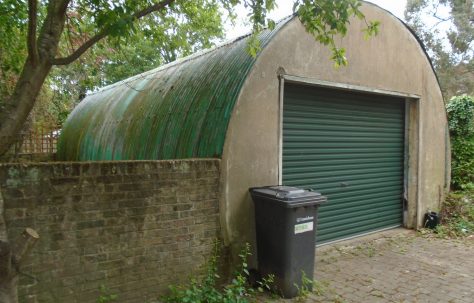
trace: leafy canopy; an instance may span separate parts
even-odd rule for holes
[[[258,33],[267,27],[271,28],[275,27],[275,22],[266,16],[277,6],[275,0],[203,0],[183,1],[121,0],[116,1],[100,0],[76,0],[69,3],[66,13],[66,18],[56,57],[69,58],[96,37],[104,36],[91,45],[89,51],[85,51],[70,62],[63,62],[52,69],[39,96],[31,118],[35,124],[43,125],[47,124],[58,125],[62,124],[68,112],[87,92],[175,60],[204,48],[209,48],[224,37],[224,21],[236,19],[235,8],[240,3],[250,9],[249,20],[252,24],[253,34],[248,45],[249,54],[255,57],[260,49]],[[354,17],[365,20],[367,25],[364,35],[368,37],[377,34],[379,22],[375,21],[367,21],[360,10],[361,3],[357,0],[343,0],[339,1],[321,0],[314,1],[296,0],[293,8],[309,32],[320,42],[332,49],[331,58],[337,67],[347,65],[345,50],[336,46],[335,37],[346,34],[349,18]],[[28,0],[5,0],[0,3],[0,39],[2,46],[0,53],[0,101],[12,93],[16,82],[28,55],[26,40],[29,21],[28,16]],[[49,6],[63,2],[58,0],[43,0],[38,2],[36,14],[37,25],[41,25],[47,16]],[[165,2],[168,4],[162,9],[139,18],[139,14],[145,14],[146,9]]]
[[[346,36],[350,18],[355,17],[365,21],[366,25],[364,31],[366,39],[379,33],[379,27],[380,23],[377,21],[368,21],[360,10],[361,4],[360,0],[341,0],[337,1],[329,0],[294,0],[293,12],[297,14],[307,31],[319,42],[326,46],[330,47],[332,53],[331,60],[333,60],[336,67],[345,66],[348,64],[345,49],[337,46],[334,39],[338,36]],[[249,16],[253,24],[253,34],[249,43],[249,54],[256,56],[260,46],[256,34],[265,27],[274,28],[275,22],[270,19],[265,19],[268,12],[275,8],[275,0],[260,1],[257,0],[253,1],[243,1],[246,5],[251,7],[254,13]]]
[[[37,26],[42,24],[48,14],[48,7],[68,3],[66,14],[66,22],[60,43],[59,57],[63,56],[69,60],[53,60],[53,64],[58,65],[68,64],[79,58],[85,51],[106,37],[114,43],[114,47],[127,44],[141,32],[141,38],[165,43],[171,38],[175,47],[186,49],[179,55],[186,55],[187,51],[210,47],[215,38],[223,38],[222,27],[224,18],[235,19],[235,6],[241,4],[252,9],[248,17],[254,33],[258,33],[265,27],[273,27],[275,22],[267,18],[268,13],[276,7],[276,0],[166,0],[162,1],[146,0],[68,0],[41,0],[35,13]],[[309,32],[320,42],[331,47],[333,54],[333,58],[338,66],[347,64],[344,50],[336,47],[334,40],[336,35],[346,35],[349,18],[355,17],[366,20],[360,9],[360,0],[294,0],[294,9]],[[4,47],[8,54],[2,60],[2,69],[19,72],[26,58],[25,43],[28,21],[28,2],[37,2],[24,0],[3,0],[0,4],[0,38]],[[368,36],[376,34],[378,30],[378,21],[368,21],[365,32]],[[249,52],[255,56],[259,49],[255,34],[249,45]],[[19,40],[23,46],[23,50],[18,51]],[[176,56],[170,56],[165,61],[172,61]],[[18,36],[18,31],[24,35]],[[70,56],[75,54],[80,56]]]
[[[106,1],[75,1],[71,2],[66,13],[66,21],[59,45],[57,57],[66,57],[81,47],[84,43],[109,27],[112,29],[110,35],[99,41],[76,60],[66,65],[56,65],[51,71],[43,86],[29,119],[33,127],[52,127],[62,124],[70,111],[87,92],[175,60],[179,57],[188,55],[198,50],[213,46],[214,41],[224,38],[223,24],[226,17],[220,4],[215,1],[194,0],[181,2],[160,13],[150,14],[124,27],[121,19],[126,17],[126,10],[139,9],[153,1],[142,1],[142,5],[137,1],[114,1],[111,5]],[[28,1],[8,0],[0,4],[0,34],[2,46],[0,50],[0,104],[12,93],[28,55],[26,42],[28,23]],[[46,17],[47,1],[41,1],[37,12],[38,24],[42,23]],[[48,1],[51,3],[60,1]]]
[[[242,4],[251,10],[248,16],[253,31],[248,44],[249,55],[256,56],[260,50],[257,34],[266,27],[273,28],[276,22],[268,18],[268,13],[276,7],[276,0],[51,0],[1,0],[0,8],[0,155],[4,154],[18,137],[27,120],[34,124],[61,124],[70,109],[89,91],[174,60],[201,49],[210,47],[224,36],[223,29],[224,21],[236,19],[236,6]],[[294,0],[294,10],[313,38],[332,49],[331,57],[336,67],[347,65],[346,50],[337,46],[335,39],[346,34],[350,19],[355,17],[364,20],[367,24],[363,34],[367,37],[377,34],[379,26],[378,21],[368,21],[360,10],[360,0]]]

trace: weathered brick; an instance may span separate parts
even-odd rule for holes
[[[21,189],[15,188],[6,188],[3,192],[4,197],[7,201],[8,199],[23,198],[24,196],[23,192]]]
[[[54,178],[50,179],[50,182],[53,186],[58,185],[75,185],[79,183],[80,179],[76,177],[65,177],[61,178]]]
[[[100,174],[100,163],[96,162],[89,162],[87,163],[81,163],[81,176],[96,176]]]
[[[76,228],[79,230],[90,228],[96,228],[103,227],[104,225],[104,220],[92,220],[94,221],[90,221],[78,222]]]
[[[100,175],[95,178],[95,181],[100,183],[107,184],[121,184],[123,181],[123,176],[121,175],[115,175],[111,176],[107,175]]]
[[[14,238],[26,227],[34,227],[40,234],[40,240],[22,270],[37,277],[39,281],[21,278],[20,302],[95,302],[99,295],[99,286],[106,285],[119,295],[119,302],[142,302],[156,298],[167,289],[168,284],[186,280],[191,271],[200,267],[213,250],[213,241],[220,235],[218,203],[219,160],[174,160],[170,161],[135,161],[80,163],[55,163],[36,165],[14,165],[6,164],[0,166],[0,184],[5,189],[5,211],[10,237]]]

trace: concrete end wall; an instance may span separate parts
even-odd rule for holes
[[[241,92],[229,125],[222,161],[221,217],[226,241],[234,246],[234,252],[243,242],[248,241],[255,247],[253,204],[248,193],[248,187],[279,184],[279,140],[280,118],[279,71],[289,75],[361,86],[422,96],[418,101],[407,101],[411,109],[409,125],[408,213],[407,226],[413,228],[421,224],[421,213],[429,209],[438,209],[446,189],[446,169],[450,169],[447,162],[445,132],[447,122],[443,100],[435,75],[424,52],[416,39],[398,19],[374,5],[364,4],[363,10],[369,20],[377,20],[381,22],[380,35],[367,41],[362,32],[364,25],[358,20],[352,20],[347,36],[337,43],[346,48],[349,66],[337,69],[333,66],[328,49],[316,42],[306,31],[297,18],[288,23],[273,39],[260,55]],[[421,202],[417,214],[417,201]]]
[[[218,200],[220,160],[178,160],[174,161],[141,161],[29,164],[0,164],[0,186],[4,199],[5,216],[9,238],[14,241],[27,226],[38,231],[40,238],[22,271],[38,280],[21,275],[19,292],[20,302],[96,302],[101,294],[98,288],[103,285],[118,296],[117,302],[154,302],[167,290],[170,284],[187,282],[190,275],[198,273],[213,252],[214,242],[220,235]]]

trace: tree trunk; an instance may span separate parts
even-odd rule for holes
[[[18,303],[17,287],[18,281],[18,277],[16,276],[12,279],[8,280],[8,282],[4,284],[5,283],[0,283],[0,303]]]
[[[12,252],[9,243],[4,241],[0,241],[0,303],[17,303],[18,301],[17,289],[18,281],[18,275],[13,265],[12,258]]]
[[[0,156],[4,155],[10,148],[16,139],[35,103],[36,99],[39,94],[45,80],[51,69],[53,61],[57,53],[59,43],[64,27],[67,7],[69,4],[70,0],[50,0],[48,3],[47,14],[37,38],[35,29],[36,25],[31,27],[33,33],[29,33],[28,40],[29,53],[23,68],[19,79],[15,86],[13,93],[6,101],[0,111]],[[36,22],[36,17],[28,21],[31,22]],[[32,16],[37,13],[33,9]]]
[[[2,193],[0,187],[0,303],[17,303],[17,277],[12,277],[10,276],[12,264],[11,259],[11,248],[8,242],[8,237],[7,233],[5,220],[4,215],[4,202]]]
[[[18,278],[20,267],[29,254],[31,250],[39,238],[39,235],[33,230],[29,228],[26,229],[15,243],[15,247],[13,249],[8,239],[6,224],[4,214],[4,201],[0,187],[0,303],[18,303],[18,296],[17,291],[18,287]]]
[[[21,75],[17,83],[14,91],[12,95],[6,103],[4,108],[0,113],[0,156],[5,154],[16,140],[35,103],[36,99],[39,94],[46,77],[51,69],[51,64],[44,62],[37,64],[32,63],[29,59],[25,64]]]
[[[5,219],[4,214],[4,201],[2,193],[2,189],[0,185],[0,241],[4,241],[6,242],[8,241],[8,237]]]

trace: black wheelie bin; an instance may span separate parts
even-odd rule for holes
[[[313,280],[315,252],[315,234],[317,223],[317,211],[320,204],[326,202],[326,198],[319,193],[289,186],[268,186],[264,187],[249,188],[255,207],[258,271],[260,276],[265,277],[273,273],[275,280],[274,289],[285,298],[291,298],[298,295],[298,289],[302,287],[304,275],[308,280]]]

